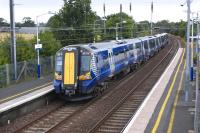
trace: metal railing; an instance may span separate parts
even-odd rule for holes
[[[6,87],[7,86],[13,84],[30,80],[35,79],[37,79],[37,59],[34,59],[34,60],[18,62],[17,65],[17,78],[15,81],[14,72],[14,68],[13,64],[9,64],[3,65],[0,66],[0,88]],[[55,66],[54,56],[49,56],[51,57],[42,57],[40,61],[41,65],[41,77],[44,77],[50,75],[54,72],[54,66]]]

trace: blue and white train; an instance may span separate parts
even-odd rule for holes
[[[55,67],[55,76],[54,83],[55,92],[63,96],[68,99],[79,98],[87,98],[91,97],[96,93],[105,89],[105,81],[110,78],[113,77],[122,72],[128,72],[131,70],[136,68],[139,64],[148,60],[168,43],[168,36],[167,32],[162,34],[158,34],[154,36],[148,36],[139,38],[131,39],[126,39],[122,41],[115,41],[95,43],[72,45],[61,48],[56,54]]]

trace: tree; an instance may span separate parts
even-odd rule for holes
[[[29,17],[24,17],[22,21],[22,22],[21,26],[24,27],[34,27],[35,25],[34,21]]]
[[[186,27],[187,23],[186,22],[181,20],[181,21],[176,23],[177,27],[177,33],[174,34],[180,36],[184,38],[186,37]],[[195,26],[194,29],[196,29]],[[196,31],[195,32],[196,34]]]
[[[6,37],[8,38],[6,38],[2,41],[0,41],[0,65],[6,64],[10,63],[10,45],[9,44],[10,38]]]
[[[181,20],[180,22],[175,22],[177,23],[171,22],[170,22],[167,20],[161,20],[163,21],[158,21],[155,25],[155,26],[160,28],[160,32],[165,32],[169,33],[183,37],[185,37],[186,29],[186,22]]]
[[[71,44],[80,43],[91,42],[93,39],[94,34],[92,34],[93,28],[93,26],[88,26],[88,24],[93,24],[96,18],[96,16],[95,11],[94,13],[91,9],[90,3],[91,5],[91,0],[64,0],[64,5],[62,9],[60,9],[59,13],[50,18],[47,25],[53,28],[58,28],[62,27],[62,29],[55,30],[54,32],[56,39],[60,40],[62,44],[62,46],[65,46]]]
[[[17,50],[17,53],[16,51],[17,55],[17,60],[18,62],[32,59],[36,56],[34,48],[34,43],[32,43],[32,40],[26,40],[25,38],[21,37],[18,36],[16,40],[17,48],[16,46]]]
[[[53,33],[48,31],[46,31],[44,32],[39,35],[40,37],[41,42],[43,46],[42,51],[41,49],[41,54],[44,56],[48,56],[55,55],[55,54],[61,47],[61,46],[60,42],[56,40]]]
[[[67,0],[69,1],[64,0],[64,6],[60,11],[60,17],[62,18],[61,25],[61,26],[68,27],[72,27],[79,28],[83,26],[86,26],[86,24],[92,23],[96,17],[96,15],[91,9],[91,5],[90,7],[91,1],[92,0]]]
[[[5,19],[4,18],[0,18],[0,27],[5,26],[9,26],[9,25]]]
[[[136,24],[136,30],[137,28],[135,35],[136,36],[141,36],[150,35],[150,22],[146,20],[145,21],[141,21]]]
[[[122,36],[125,38],[129,38],[133,36],[133,34],[135,31],[135,21],[131,18],[133,17],[128,16],[127,14],[122,12],[123,13],[112,14],[106,17],[107,19],[106,23],[106,27],[111,29],[113,30],[109,31],[110,37],[107,39],[115,39],[115,33],[117,22],[118,24],[118,28],[117,30],[120,31],[119,29],[122,29],[122,35],[121,34],[119,31],[119,36]],[[120,27],[122,22],[124,21],[125,23],[122,24],[122,27]],[[121,19],[122,17],[122,21],[121,23]]]

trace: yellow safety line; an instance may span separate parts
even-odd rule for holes
[[[47,83],[43,85],[29,90],[25,91],[22,92],[11,96],[4,99],[0,100],[0,103],[10,100],[25,94],[30,92],[33,91],[34,91],[40,88],[50,84],[52,82],[48,82],[50,83]]]
[[[162,106],[159,113],[154,126],[153,127],[152,131],[150,132],[155,133],[156,133],[156,129],[157,130],[162,117],[164,111],[166,106],[171,94],[176,80],[178,72],[183,61],[183,57],[184,57],[185,50],[184,50],[182,55],[181,62],[178,66],[178,68],[173,79],[172,84],[171,84],[168,92],[163,104],[162,105]]]
[[[183,76],[186,65],[186,63],[184,63],[184,69],[183,69],[180,81],[178,90],[177,91],[177,92],[173,106],[172,112],[171,115],[169,124],[168,128],[167,133],[171,133],[172,132],[172,128],[173,126],[175,113],[178,100],[179,96],[179,93],[182,87],[183,78],[184,74]]]

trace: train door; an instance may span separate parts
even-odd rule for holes
[[[112,49],[108,49],[109,61],[110,67],[111,75],[113,75],[115,70],[115,65],[113,55]]]
[[[129,54],[128,50],[129,52],[128,47],[125,46],[124,51],[125,62],[125,66],[129,65],[128,64],[129,58]]]
[[[158,49],[159,51],[161,47],[160,44],[160,39],[159,41],[160,37],[157,37],[156,42],[157,40]]]
[[[138,61],[138,53],[137,55],[138,51],[136,47],[136,44],[134,42],[133,47],[133,51],[135,62],[136,64]]]
[[[146,52],[144,46],[144,41],[141,41],[141,45],[142,55],[142,60],[144,61],[146,56]]]
[[[75,89],[77,88],[77,84],[78,70],[78,50],[75,48],[67,48],[67,49],[63,51],[63,62],[64,60],[63,65],[63,87],[66,89],[66,91],[66,92],[75,93]],[[68,90],[69,90],[71,91],[67,91]]]

